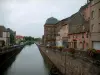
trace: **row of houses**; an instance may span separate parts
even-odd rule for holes
[[[60,20],[60,21],[53,17],[47,19],[45,24],[44,27],[44,34],[42,38],[42,41],[45,46],[49,45],[52,46],[63,46],[69,48],[75,48],[81,50],[81,49],[83,50],[87,50],[89,48],[93,48],[97,50],[100,50],[100,0],[87,0],[87,4],[86,4],[80,8],[78,12],[77,12],[71,16],[62,20]]]

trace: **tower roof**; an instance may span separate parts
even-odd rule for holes
[[[45,24],[56,24],[58,21],[56,18],[52,17],[51,17],[47,19]]]

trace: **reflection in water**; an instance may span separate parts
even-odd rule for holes
[[[20,52],[20,53],[17,57],[14,57],[10,59],[9,62],[11,60],[13,63],[7,70],[4,74],[5,75],[49,75],[48,68],[44,62],[42,57],[36,45],[34,44],[35,45],[27,46]],[[15,59],[16,58],[16,61]]]
[[[20,52],[22,50],[16,50],[12,55],[11,51],[8,55],[8,53],[0,56],[1,57],[0,60],[0,75],[4,75],[4,73],[7,69],[11,67],[11,64],[15,61],[17,56]],[[1,58],[2,58],[2,59],[1,60]],[[9,60],[8,61],[8,59],[9,59]]]

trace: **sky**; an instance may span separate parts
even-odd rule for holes
[[[87,0],[0,0],[0,25],[4,25],[5,27],[13,29],[15,32],[16,30],[17,35],[29,36],[38,37],[42,37],[42,36],[44,33],[44,25],[47,19],[47,18],[52,17],[54,17],[58,19],[59,20],[61,20],[70,16],[78,11],[80,7],[84,5],[85,3],[86,5]]]

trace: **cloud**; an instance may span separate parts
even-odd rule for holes
[[[17,34],[32,36],[38,37],[43,35],[43,26],[47,18],[51,17],[51,16],[55,17],[60,20],[69,16],[73,14],[78,11],[80,7],[86,3],[86,0],[0,0],[0,24],[4,24],[4,25],[13,29],[16,30]]]

